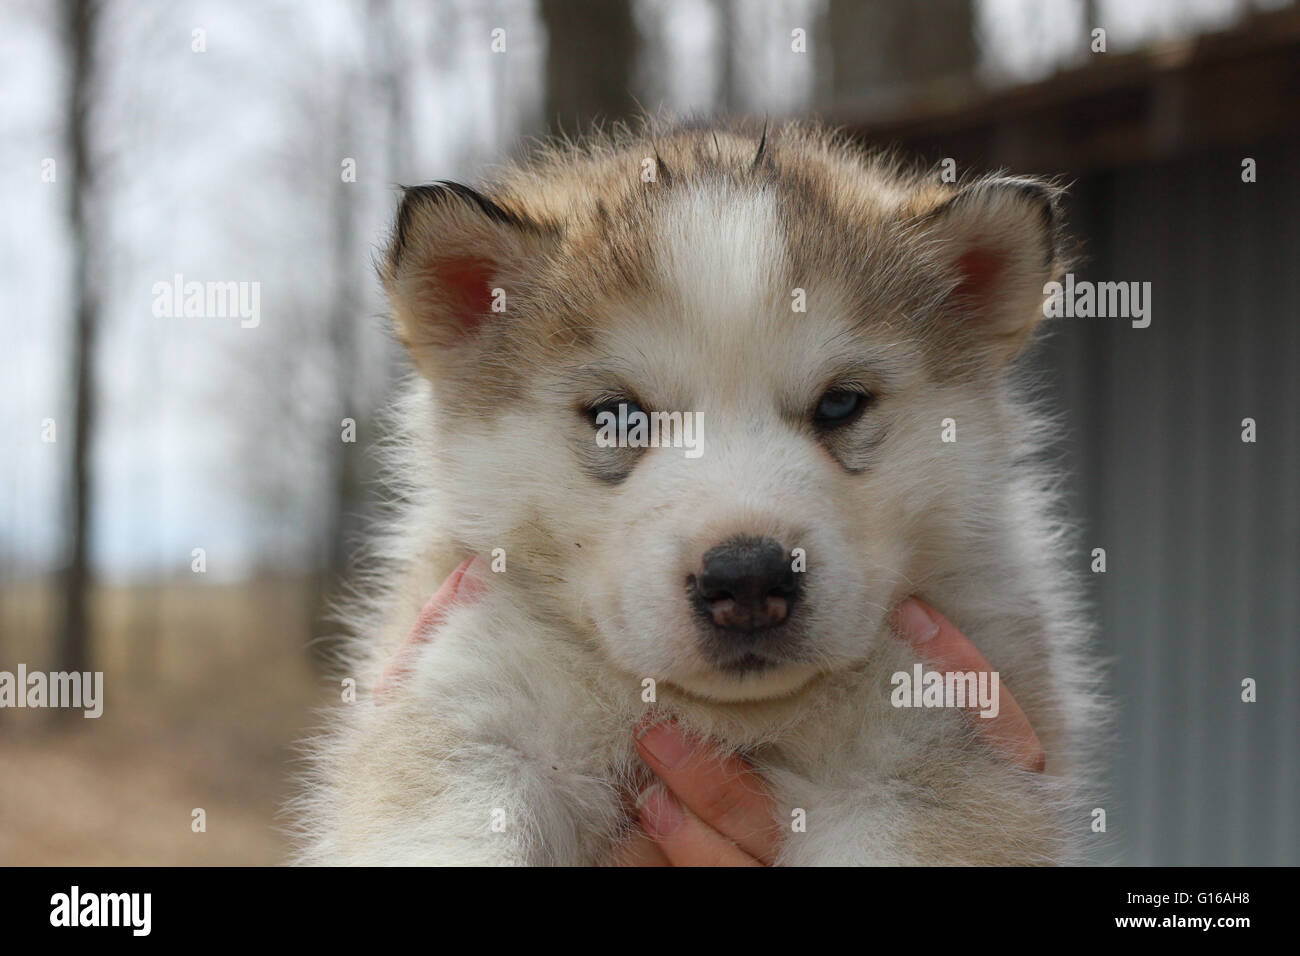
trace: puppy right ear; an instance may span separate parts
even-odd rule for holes
[[[471,345],[487,322],[507,320],[508,312],[493,304],[508,300],[509,292],[527,281],[528,267],[543,254],[548,243],[549,233],[466,186],[446,181],[404,190],[382,277],[394,312],[399,337],[422,372],[429,376],[436,371],[443,352]]]

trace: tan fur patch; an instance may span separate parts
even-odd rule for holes
[[[437,203],[423,198],[403,211],[385,274],[400,334],[423,371],[436,379],[440,368],[451,377],[451,404],[471,410],[508,400],[523,370],[581,350],[618,305],[645,296],[671,297],[675,290],[663,287],[652,243],[675,191],[722,183],[736,194],[774,195],[787,251],[783,283],[871,322],[885,324],[926,345],[934,374],[955,378],[1016,356],[1032,334],[1042,285],[1061,272],[1053,219],[1056,189],[1044,183],[986,177],[962,186],[939,183],[934,172],[906,167],[889,154],[869,152],[828,131],[794,123],[768,130],[753,126],[646,128],[544,147],[527,160],[508,166],[473,192],[458,186]],[[431,353],[456,341],[442,331],[450,319],[437,311],[445,295],[427,265],[449,255],[495,263],[490,282],[506,294],[506,312],[485,320],[473,360],[450,368]],[[963,303],[944,298],[962,283],[957,254],[976,243],[992,244],[984,261],[1000,263],[1005,274],[993,278],[1015,288],[990,306],[1000,320],[987,324],[963,314]]]

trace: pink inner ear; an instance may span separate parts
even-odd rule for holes
[[[452,311],[464,332],[473,333],[490,311],[492,300],[491,280],[494,269],[492,263],[483,258],[441,260],[435,268],[437,279]]]
[[[1006,264],[1005,256],[991,250],[976,248],[965,253],[957,259],[956,266],[961,278],[952,295],[978,311],[991,304]]]

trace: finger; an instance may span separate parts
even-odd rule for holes
[[[484,586],[482,574],[485,563],[477,555],[462,562],[447,578],[423,608],[408,638],[406,643],[422,643],[431,639],[433,629],[444,620],[451,605],[454,601],[467,602],[475,600],[481,593]]]
[[[947,618],[917,598],[909,598],[900,605],[895,621],[898,636],[907,641],[920,656],[933,665],[946,671],[975,672],[992,672],[993,668],[973,644]],[[1042,745],[1024,713],[1004,684],[999,683],[999,710],[996,717],[976,719],[976,725],[986,738],[1020,765],[1038,773],[1044,769],[1046,758]]]
[[[673,720],[643,727],[636,737],[636,746],[644,761],[694,815],[750,855],[764,861],[775,859],[779,844],[779,834],[774,821],[775,806],[765,784],[749,764],[735,755],[719,755],[706,744],[684,735]]]
[[[640,820],[647,834],[653,839],[672,866],[762,866],[761,862],[704,822],[687,808],[663,784],[652,784],[642,795],[638,802]]]
[[[671,866],[670,861],[654,840],[638,827],[626,838],[616,851],[611,865],[618,867],[664,867]]]
[[[392,691],[405,677],[411,665],[413,656],[419,646],[432,640],[435,629],[442,623],[453,604],[471,602],[480,596],[485,586],[483,572],[486,566],[480,557],[475,556],[462,562],[446,579],[422,609],[412,630],[387,665],[375,689],[376,698],[382,698]]]

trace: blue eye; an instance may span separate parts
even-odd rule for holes
[[[864,411],[870,397],[863,392],[840,388],[832,388],[823,394],[816,407],[813,417],[814,423],[822,427],[839,427],[854,421]]]
[[[624,415],[629,419],[636,413],[646,414],[637,402],[627,398],[614,398],[601,401],[597,404],[587,407],[586,413],[593,427],[599,427],[602,423],[600,416],[604,413],[609,413],[615,422],[619,419],[620,411],[620,406],[625,406]]]

